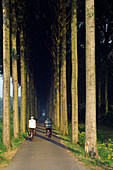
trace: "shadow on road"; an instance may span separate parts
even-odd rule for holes
[[[67,150],[66,146],[52,139],[48,139],[48,138],[38,134],[35,135],[40,138],[48,141],[52,143],[57,145],[58,146],[63,147],[61,148],[66,148]]]
[[[36,137],[43,139],[52,143],[58,146],[67,150],[72,151],[77,154],[78,154],[82,153],[78,150],[74,149],[72,149],[64,145],[59,142],[56,141],[52,139],[48,139],[47,137],[37,134],[36,133]]]
[[[52,131],[52,137],[54,137],[58,139],[63,139],[59,137],[53,134],[55,133]],[[43,133],[44,135],[45,133],[45,132],[41,130],[38,130],[41,128],[39,128],[35,131]]]
[[[75,149],[71,149],[63,144],[61,143],[61,139],[63,138],[56,136],[59,134],[56,132],[54,132],[55,129],[52,130],[52,138],[49,138],[48,140],[47,136],[43,136],[45,135],[45,127],[43,126],[43,122],[41,123],[39,123],[36,130],[36,134],[34,138],[38,137],[39,138],[45,140],[58,146],[67,150],[72,151],[75,153],[80,154],[80,151],[79,151]],[[27,136],[26,140],[30,140],[28,141],[32,142]],[[69,141],[67,140],[65,139],[65,141]]]
[[[37,128],[41,130],[45,130],[44,126],[42,129],[41,125],[39,128],[39,124]]]

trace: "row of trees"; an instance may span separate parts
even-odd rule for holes
[[[16,138],[19,133],[18,102],[18,82],[21,83],[21,132],[24,133],[26,128],[26,116],[28,120],[30,114],[35,113],[39,115],[39,111],[37,111],[37,100],[39,100],[38,93],[38,86],[41,80],[37,77],[40,77],[39,73],[40,61],[40,52],[38,55],[34,52],[40,43],[43,43],[49,51],[46,55],[47,60],[51,61],[51,71],[48,69],[51,77],[48,81],[50,87],[48,96],[46,113],[47,111],[50,117],[58,128],[62,131],[64,135],[68,134],[68,120],[70,119],[72,126],[72,143],[78,143],[78,117],[80,114],[80,109],[79,105],[85,103],[86,108],[85,118],[86,116],[85,127],[85,132],[86,136],[85,141],[85,150],[89,153],[93,149],[97,156],[96,131],[96,113],[101,116],[102,100],[105,94],[105,113],[108,114],[108,98],[107,94],[108,90],[107,83],[108,76],[107,71],[105,79],[103,77],[102,71],[100,67],[105,60],[102,58],[110,59],[112,62],[112,54],[110,50],[113,46],[108,42],[112,40],[111,25],[111,19],[108,12],[105,19],[104,8],[101,8],[101,12],[99,12],[99,6],[106,6],[107,2],[103,0],[103,4],[99,1],[94,4],[94,0],[86,0],[84,5],[84,1],[70,0],[58,0],[54,1],[50,0],[46,1],[42,0],[36,0],[32,2],[28,0],[21,1],[13,0],[9,1],[5,0],[2,1],[3,9],[2,7],[3,23],[3,74],[4,78],[3,99],[3,137],[4,145],[8,147],[10,146],[10,130],[9,126],[10,122],[10,100],[9,96],[10,86],[9,82],[10,78],[10,66],[12,63],[13,91],[13,101],[14,129],[14,137]],[[71,105],[72,115],[67,110],[67,103]],[[106,47],[106,53],[103,54],[103,47]],[[105,81],[105,87],[101,84],[104,79]],[[81,113],[81,119],[83,120],[84,113]],[[10,64],[10,54],[11,52],[12,60]],[[113,6],[109,6],[110,10]],[[19,73],[19,65],[21,69]],[[97,79],[95,78],[97,73]],[[47,57],[48,53],[49,58]],[[101,5],[97,5],[101,3]],[[104,67],[102,67],[103,71]]]
[[[37,94],[35,86],[32,67],[30,69],[30,63],[31,61],[30,54],[26,45],[24,44],[28,42],[28,38],[25,31],[26,31],[26,25],[24,24],[27,22],[26,13],[25,15],[26,9],[24,3],[27,3],[27,1],[23,2],[23,1],[10,0],[12,1],[7,0],[3,0],[2,3],[3,28],[3,142],[6,147],[10,147],[10,69],[12,64],[12,70],[13,92],[13,126],[14,138],[18,137],[20,132],[19,127],[19,123],[18,102],[18,79],[19,81],[18,75],[19,71],[18,70],[20,65],[21,79],[21,121],[20,123],[21,133],[25,133],[26,131],[26,119],[28,123],[28,121],[30,117],[30,115],[35,113],[35,117],[38,112]],[[11,64],[10,61],[10,56],[11,58]],[[20,59],[20,61],[17,60]]]
[[[112,68],[112,43],[113,35],[111,31],[112,27],[112,20],[111,20],[113,13],[106,10],[106,8],[111,9],[113,8],[112,4],[108,1],[99,2],[99,1],[94,4],[94,0],[86,0],[85,5],[81,0],[81,3],[74,0],[65,2],[60,0],[56,3],[51,4],[51,9],[53,4],[54,7],[54,11],[58,11],[55,14],[55,22],[52,26],[51,30],[52,34],[52,48],[51,48],[53,59],[54,66],[53,77],[51,84],[51,91],[47,107],[51,118],[53,119],[55,124],[63,133],[68,135],[67,106],[67,101],[69,98],[68,94],[70,93],[71,98],[72,120],[71,118],[72,130],[72,142],[77,144],[78,140],[78,118],[80,111],[78,108],[79,104],[85,104],[85,150],[87,153],[94,151],[98,157],[97,148],[97,130],[96,126],[100,123],[95,121],[96,119],[105,123],[104,119],[108,120],[109,114],[112,123],[112,110],[110,113],[110,104],[112,105],[113,102],[112,97],[111,87],[108,82],[112,82],[112,76],[111,78]],[[69,67],[68,61],[69,55],[68,50],[68,46],[71,53],[71,60],[70,58],[72,64],[70,69],[71,71],[70,77],[71,81],[71,92],[68,92],[67,88],[69,80],[67,80],[68,72],[66,75],[66,66]],[[81,11],[80,7],[84,5],[85,7],[85,19],[81,20],[80,15]],[[84,38],[79,35],[81,32],[81,26],[85,31]],[[81,47],[85,50],[85,56],[80,48]],[[78,101],[78,99],[82,99],[82,101]],[[99,12],[100,6],[102,6]],[[55,5],[57,6],[55,9]],[[83,59],[82,54],[84,57]]]
[[[51,91],[49,99],[49,110],[50,116],[54,122],[57,127],[62,131],[64,135],[68,135],[68,126],[67,103],[67,92],[66,69],[66,27],[67,29],[66,22],[66,3],[62,0],[56,1],[58,7],[56,21],[51,30],[54,37],[52,37],[52,51],[54,67],[54,71],[53,78],[51,84]],[[86,130],[85,128],[86,135],[85,144],[86,148],[85,148],[88,153],[92,151],[92,148],[94,148],[94,151],[97,155],[96,132],[96,89],[95,66],[95,22],[94,18],[95,14],[94,1],[92,0],[86,0],[86,28],[86,125]],[[72,113],[72,142],[77,144],[78,140],[78,63],[77,40],[77,0],[72,0],[70,5],[70,1],[66,2],[71,6],[71,42],[71,52],[72,70],[71,83]],[[55,113],[52,116],[51,113]]]

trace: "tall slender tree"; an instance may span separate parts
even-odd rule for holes
[[[34,77],[32,72],[31,77],[31,115],[34,115],[35,117],[35,97],[34,84]]]
[[[63,117],[63,132],[64,136],[66,133],[68,136],[68,124],[67,109],[67,87],[66,83],[67,85],[66,80],[66,8],[64,4],[62,7],[62,48],[61,46],[62,50],[62,67],[61,65],[62,69],[62,101]]]
[[[63,102],[62,98],[63,94],[62,96],[62,67],[61,65],[60,72],[60,102],[59,100],[60,106],[60,131],[63,131],[63,110],[62,107],[63,109],[62,100]],[[62,66],[62,59],[60,62]]]
[[[54,101],[53,99],[54,103],[53,102],[54,106],[54,121],[56,127],[57,121],[57,114],[56,109],[57,111],[56,107],[57,107],[56,94],[56,66],[55,67],[54,80],[54,89],[53,93]],[[56,65],[56,63],[54,64]]]
[[[56,40],[57,46],[57,54],[56,69],[57,73],[56,74],[56,81],[57,85],[56,83],[57,87],[56,86],[57,89],[57,111],[56,109],[57,113],[57,126],[59,129],[60,125],[60,43],[61,39],[60,41],[61,35],[61,18],[60,14],[61,16],[60,9],[59,7],[57,19],[57,25],[58,23],[57,28],[57,36]]]
[[[97,155],[97,142],[96,125],[96,83],[95,66],[95,15],[94,0],[86,0],[86,113],[85,136],[85,151],[88,153],[90,153],[94,151]]]
[[[13,126],[14,138],[17,138],[19,133],[19,120],[18,105],[18,81],[17,66],[17,58],[18,60],[17,51],[17,42],[16,44],[17,40],[16,38],[17,36],[17,28],[16,13],[16,9],[15,2],[16,1],[12,0],[11,5],[12,3],[12,17],[13,15],[12,19],[13,17],[12,22],[12,72],[13,88]]]
[[[105,75],[105,110],[106,116],[108,113],[108,68],[107,67],[109,66],[106,66]]]
[[[25,133],[26,129],[26,120],[25,122],[26,118],[25,114],[26,112],[26,93],[25,86],[26,88],[25,83],[25,63],[24,48],[24,41],[23,32],[23,28],[21,25],[20,36],[20,53],[21,67],[21,132],[24,133]]]
[[[108,113],[108,105],[109,107],[108,100],[108,67],[107,58],[108,46],[107,46],[109,39],[108,30],[109,26],[106,30],[105,35],[105,53],[106,57],[105,58],[106,62],[105,71],[105,110],[106,116]]]
[[[30,89],[29,84],[30,86],[29,81],[29,71],[27,71],[27,83],[26,96],[26,104],[27,104],[26,108],[27,118],[27,123],[29,121],[30,117],[30,106],[29,108],[30,104],[29,100],[30,98]]]
[[[72,0],[72,12],[71,29],[71,36],[72,52],[72,85],[71,89],[72,101],[72,141],[73,143],[77,143],[78,141],[78,63],[77,46],[77,0]]]
[[[9,0],[2,0],[3,17],[3,142],[4,144],[7,148],[10,147],[10,38],[9,15]]]
[[[38,116],[38,99],[37,95],[36,86],[35,87],[35,118],[39,117]]]
[[[57,55],[56,68],[56,96],[57,94],[56,99],[57,103],[56,110],[56,125],[58,129],[60,125],[59,124],[60,119],[59,114],[59,48],[60,42],[59,44],[60,41],[58,36],[57,45]]]

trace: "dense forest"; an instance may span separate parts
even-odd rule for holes
[[[10,146],[10,133],[9,129],[10,105],[10,86],[9,79],[11,74],[13,81],[13,99],[14,129],[14,137],[16,138],[19,131],[18,95],[18,84],[21,85],[21,132],[25,133],[26,129],[26,116],[28,120],[32,114],[39,119],[42,109],[46,109],[46,114],[50,117],[56,126],[62,131],[64,135],[68,135],[68,124],[71,123],[72,127],[72,143],[78,143],[78,123],[85,123],[85,131],[86,135],[85,148],[88,153],[93,147],[97,156],[96,131],[99,125],[112,126],[113,116],[113,93],[112,89],[113,79],[113,20],[113,5],[111,0],[85,0],[87,1],[81,0],[36,0],[32,1],[28,0],[3,0],[0,4],[0,71],[4,78],[3,97],[3,120],[7,125],[7,127],[3,127],[3,137],[4,145],[8,147]],[[8,134],[6,139],[5,133]]]

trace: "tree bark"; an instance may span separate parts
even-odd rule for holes
[[[3,17],[3,143],[8,149],[10,146],[10,38],[9,21],[9,0],[2,0]]]
[[[68,135],[68,124],[67,109],[67,92],[66,77],[66,10],[64,6],[62,10],[63,17],[62,22],[63,22],[62,29],[62,98],[63,114],[63,135]]]
[[[62,96],[62,61],[61,59],[61,64],[60,77],[60,131],[63,131],[63,107],[62,100],[63,102],[62,98],[63,94]]]
[[[13,5],[12,10],[13,19],[12,24],[12,78],[13,82],[12,80],[13,84],[13,126],[14,138],[17,138],[19,134],[19,120],[18,105],[18,80],[17,65],[17,42],[16,44],[17,38],[16,40],[17,34],[17,30],[16,23],[17,25],[16,16],[16,9],[14,7],[14,2],[15,4],[14,0],[12,0],[12,7]]]
[[[74,143],[74,144],[78,142],[78,63],[77,46],[77,0],[73,0],[72,3],[72,13],[71,30],[71,36],[72,52],[72,83],[71,87],[72,103],[72,143]]]
[[[12,73],[13,87],[13,126],[14,138],[17,138],[19,133],[19,120],[18,105],[18,82],[17,67],[17,59],[13,58],[12,59]],[[15,49],[15,55],[16,53],[16,36],[15,38],[13,34],[12,36],[12,48]]]
[[[30,117],[30,107],[29,103],[31,102],[29,102],[30,96],[30,91],[29,87],[30,89],[29,84],[29,71],[27,71],[27,90],[26,97],[27,109],[26,107],[27,111],[27,123],[29,121]]]
[[[34,85],[34,80],[32,72],[31,75],[31,88],[30,86],[31,90],[31,96],[30,94],[31,102],[31,115],[35,116],[35,98]]]
[[[97,144],[96,123],[96,83],[95,66],[95,17],[94,19],[95,13],[94,4],[94,0],[86,0],[86,117],[85,138],[85,151],[88,153],[92,153],[93,151],[93,149],[97,156]]]
[[[24,42],[23,33],[23,29],[21,29],[20,36],[20,51],[21,65],[21,132],[24,133],[26,132],[26,120],[25,122],[26,118],[25,114],[26,112],[26,97],[25,82],[25,66],[24,51]]]
[[[57,100],[56,113],[56,125],[58,129],[59,127],[59,49],[57,52],[57,71],[56,75],[57,73],[56,78],[56,87],[57,85],[56,89],[56,93],[57,97],[56,95]],[[59,48],[58,46],[57,48]]]

